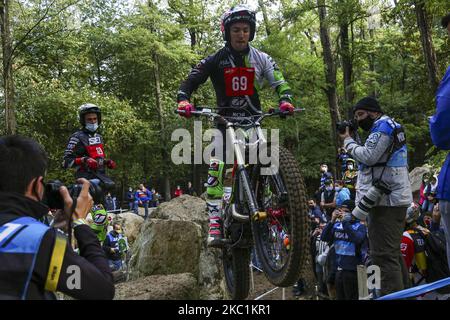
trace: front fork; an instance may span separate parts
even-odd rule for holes
[[[251,187],[249,177],[247,172],[245,169],[245,163],[243,151],[240,145],[245,145],[245,141],[240,141],[236,139],[235,131],[232,126],[228,126],[226,131],[228,139],[233,146],[235,157],[235,165],[233,169],[233,174],[235,177],[234,182],[237,179],[239,187],[237,191],[238,201],[241,203],[246,203],[249,211],[248,215],[244,215],[238,212],[238,211],[233,203],[231,208],[232,212],[232,216],[237,220],[243,222],[247,222],[250,218],[256,221],[265,219],[267,216],[266,212],[261,212],[258,208],[254,191]],[[256,130],[259,138],[265,143],[265,139],[263,135],[260,126],[256,126]]]

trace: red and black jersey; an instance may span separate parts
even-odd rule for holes
[[[83,130],[74,133],[70,138],[64,154],[63,167],[66,168],[77,167],[76,177],[87,177],[89,180],[89,169],[83,165],[76,165],[76,158],[88,157],[94,159],[98,162],[99,168],[96,170],[101,173],[105,173],[105,168],[104,164],[105,158],[103,138],[99,133],[93,133]]]
[[[416,230],[412,229],[413,230],[408,230],[404,232],[402,237],[401,244],[401,251],[404,258],[407,269],[410,269],[413,264],[414,260],[416,254],[419,254],[425,252],[425,242],[422,235]]]
[[[414,242],[414,241],[409,233],[405,231],[403,234],[401,242],[401,252],[405,262],[405,264],[408,270],[410,269],[413,263],[415,253]]]
[[[265,53],[250,46],[244,52],[238,52],[234,50],[228,44],[212,55],[204,59],[196,66],[191,71],[188,77],[181,85],[178,92],[177,101],[189,100],[193,92],[210,77],[216,94],[217,104],[221,114],[233,116],[248,116],[249,114],[257,114],[261,112],[261,106],[259,96],[259,90],[266,81],[278,94],[280,101],[287,101],[292,102],[292,92],[277,65],[271,57]]]

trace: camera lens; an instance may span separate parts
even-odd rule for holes
[[[90,181],[90,186],[89,191],[94,201],[94,203],[101,203],[104,197],[105,192],[105,188],[103,188],[102,182],[98,179],[93,179],[88,181]]]
[[[369,214],[370,209],[373,207],[380,198],[382,194],[382,190],[376,187],[377,186],[372,186],[367,192],[366,194],[361,200],[352,212],[353,215],[360,220],[366,220],[366,219]]]
[[[90,182],[89,191],[90,194],[93,199],[94,203],[98,204],[103,202],[104,194],[104,189],[102,185],[102,182],[98,179],[92,179],[88,181]],[[76,184],[72,186],[68,186],[69,192],[72,198],[76,198],[80,195],[82,188],[83,184]]]

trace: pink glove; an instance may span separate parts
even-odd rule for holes
[[[290,103],[286,101],[281,101],[279,105],[279,110],[282,112],[289,112],[289,115],[293,115],[294,113],[294,106]]]
[[[105,162],[106,166],[110,169],[114,169],[116,168],[116,164],[115,161],[108,159],[110,160],[106,160]]]
[[[184,117],[189,118],[191,117],[191,112],[196,110],[195,109],[194,106],[188,101],[187,100],[183,100],[178,103],[178,110],[181,111],[185,111],[179,114]]]

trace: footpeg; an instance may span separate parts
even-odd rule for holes
[[[252,219],[255,221],[262,221],[266,219],[267,217],[267,213],[263,211],[259,211],[261,212],[258,212],[254,214],[253,213]]]
[[[207,246],[211,248],[223,248],[223,247],[232,243],[231,239],[214,239],[216,240],[208,241]]]

